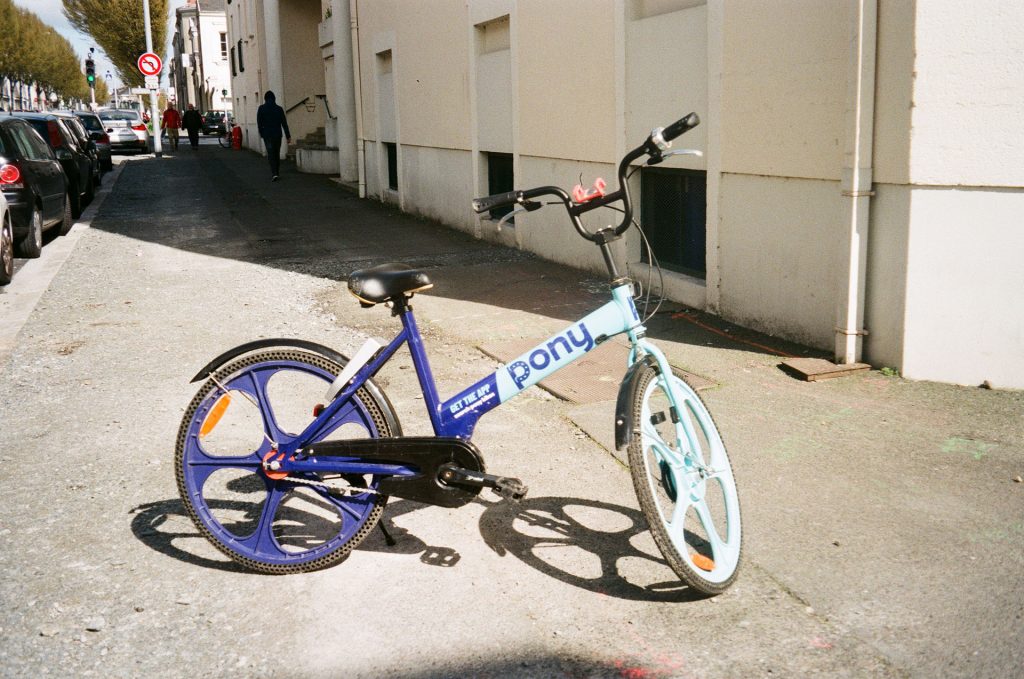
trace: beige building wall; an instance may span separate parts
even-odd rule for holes
[[[1024,6],[1019,2],[1000,0],[966,4],[948,0],[919,1],[914,17],[915,51],[909,161],[910,193],[906,261],[906,299],[904,315],[902,371],[906,376],[975,385],[987,381],[998,387],[1024,387],[1024,264],[1024,125]]]
[[[322,17],[320,0],[279,0],[279,29],[283,75],[282,89],[275,91],[277,101],[286,111],[293,142],[327,125],[326,109],[317,95],[326,95],[326,86],[321,53],[319,46],[318,25]]]
[[[963,3],[956,0],[728,0],[336,0],[358,27],[354,81],[345,82],[326,47],[325,31],[338,38],[349,26],[325,23],[325,0],[237,0],[228,13],[248,12],[261,27],[277,15],[286,45],[309,42],[311,55],[247,35],[263,58],[261,75],[239,75],[236,96],[250,96],[245,120],[255,120],[256,98],[284,74],[285,100],[297,101],[318,87],[332,99],[354,89],[353,112],[334,133],[340,145],[357,136],[349,154],[366,194],[481,237],[528,249],[550,259],[598,272],[604,269],[598,250],[575,234],[564,214],[554,208],[520,215],[499,232],[495,221],[469,211],[471,198],[488,193],[488,154],[511,154],[515,186],[590,184],[597,175],[613,180],[616,160],[657,127],[696,110],[704,124],[675,143],[703,155],[671,158],[663,166],[707,173],[706,276],[666,272],[665,288],[670,297],[746,325],[825,350],[838,350],[837,327],[861,284],[863,328],[853,328],[867,361],[900,369],[907,377],[1024,387],[1024,306],[1016,299],[1022,286],[1024,243],[1019,215],[1024,173],[1024,5],[1010,0]],[[637,278],[648,273],[635,230],[614,245],[617,257]],[[591,229],[617,222],[615,213],[599,210],[586,218]],[[869,66],[855,61],[860,29],[868,32]],[[388,151],[395,149],[397,189],[390,188]],[[642,173],[630,182],[638,211]],[[858,81],[868,88],[858,100]]]
[[[263,152],[256,125],[256,111],[266,90],[266,52],[263,25],[262,3],[257,0],[235,0],[226,7],[229,45],[229,72],[232,51],[234,53],[235,67],[231,80],[232,105],[235,122],[243,130],[243,147]],[[244,70],[239,68],[238,45],[240,40],[242,45],[242,63]]]

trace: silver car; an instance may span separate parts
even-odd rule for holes
[[[106,109],[96,112],[103,123],[110,138],[110,143],[112,151],[136,150],[147,154],[151,148],[151,140],[147,124],[143,120],[141,115],[138,111],[127,109]]]

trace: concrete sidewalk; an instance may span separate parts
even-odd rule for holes
[[[481,241],[351,195],[323,177],[299,175],[288,165],[279,183],[269,183],[264,158],[208,147],[131,163],[26,324],[0,382],[0,433],[7,449],[0,522],[4,675],[178,676],[200,672],[231,676],[806,676],[1008,676],[1024,669],[1024,483],[1024,394],[905,381],[875,371],[817,383],[798,382],[779,369],[780,354],[807,351],[666,303],[648,327],[674,364],[713,385],[701,392],[728,442],[744,505],[745,563],[737,586],[716,600],[693,600],[651,549],[626,470],[609,448],[612,420],[610,402],[568,403],[535,388],[481,420],[474,438],[494,472],[522,477],[532,491],[518,509],[482,501],[451,511],[394,500],[384,514],[400,543],[389,549],[376,532],[345,563],[315,574],[274,578],[242,573],[205,544],[182,513],[171,462],[178,421],[195,388],[186,381],[209,359],[233,345],[260,337],[297,336],[352,354],[366,336],[391,337],[397,326],[385,309],[362,310],[344,288],[349,271],[389,260],[426,268],[435,287],[413,301],[441,394],[446,396],[495,369],[499,363],[479,349],[499,342],[545,338],[606,301],[602,279]],[[380,375],[409,435],[430,433],[409,361],[403,355]],[[30,470],[12,467],[28,453],[44,461]],[[617,383],[624,366],[596,378]]]

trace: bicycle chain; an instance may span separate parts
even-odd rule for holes
[[[289,476],[282,480],[282,481],[299,485],[305,485],[325,488],[326,490],[331,491],[351,492],[353,495],[365,493],[380,495],[379,491],[368,488],[361,488],[350,486],[339,487],[330,485],[324,481],[316,481]]]

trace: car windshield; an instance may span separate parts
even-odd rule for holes
[[[218,121],[223,119],[223,113],[218,113],[211,112],[206,114],[205,119]]]
[[[98,114],[102,120],[114,120],[135,121],[140,119],[140,115],[134,111],[100,111]]]
[[[78,118],[88,131],[103,131],[103,127],[100,121],[96,116],[90,115],[79,115]]]

